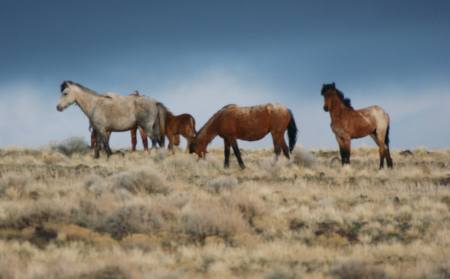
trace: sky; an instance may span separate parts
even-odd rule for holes
[[[387,1],[383,0],[335,1],[265,1],[219,1],[213,0],[169,1],[45,1],[2,0],[0,4],[0,147],[13,146],[39,147],[74,136],[89,138],[88,120],[76,105],[63,112],[56,112],[60,83],[65,80],[72,80],[99,92],[116,92],[124,95],[136,90],[160,100],[176,114],[187,112],[196,117],[198,130],[211,115],[226,104],[253,105],[269,102],[279,102],[292,109],[300,129],[299,144],[307,148],[338,148],[330,127],[330,116],[322,110],[323,100],[320,91],[322,84],[332,82],[351,99],[355,109],[375,104],[383,107],[391,116],[391,144],[393,148],[447,148],[450,142],[450,28],[450,1]],[[111,140],[112,148],[129,146],[129,133],[113,133]],[[242,147],[271,147],[271,139],[267,137],[259,142],[241,142]],[[369,138],[354,141],[354,145],[374,145]],[[212,144],[220,145],[222,140],[216,139]]]

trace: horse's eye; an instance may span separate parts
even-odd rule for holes
[[[69,93],[65,92],[64,91],[63,96],[67,96],[68,94]]]

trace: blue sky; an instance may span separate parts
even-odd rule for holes
[[[285,104],[293,110],[300,126],[299,143],[309,148],[336,148],[336,143],[329,127],[329,116],[322,111],[321,84],[333,81],[350,98],[356,108],[376,104],[385,108],[392,118],[391,141],[394,148],[412,148],[420,146],[432,148],[449,147],[450,133],[447,122],[450,118],[450,1],[444,1],[206,1],[7,1],[0,3],[0,146],[18,145],[35,147],[72,136],[88,137],[88,121],[79,109],[74,107],[62,113],[56,112],[59,84],[64,80],[73,80],[100,92],[110,91],[126,94],[137,89],[162,101],[176,113],[189,112],[196,117],[199,128],[216,110],[228,103],[248,105],[274,101]],[[117,133],[112,135],[112,146],[128,146],[129,134]],[[242,143],[247,147],[271,146],[270,138],[257,143]],[[373,144],[368,140],[357,140],[355,144]]]

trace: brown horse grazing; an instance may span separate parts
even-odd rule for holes
[[[261,139],[270,132],[273,140],[275,154],[277,159],[282,150],[288,160],[295,145],[297,137],[297,127],[291,111],[282,105],[269,103],[269,104],[247,107],[241,107],[232,104],[224,107],[214,114],[199,131],[194,141],[189,148],[191,153],[195,152],[200,157],[204,157],[206,153],[206,146],[218,135],[224,139],[224,167],[229,168],[230,145],[232,147],[235,155],[241,168],[245,168],[237,142],[237,139],[249,141],[255,141]],[[284,132],[287,130],[289,141],[289,149],[284,139]]]
[[[335,135],[340,148],[340,152],[342,165],[349,164],[350,162],[351,139],[364,137],[370,135],[379,147],[380,161],[380,169],[384,167],[384,159],[386,159],[389,168],[393,168],[393,163],[389,149],[389,133],[390,121],[389,116],[380,106],[372,106],[358,110],[353,109],[350,100],[344,97],[343,93],[336,88],[335,83],[324,84],[320,92],[324,98],[324,110],[330,113],[331,119],[331,128]]]
[[[180,134],[186,139],[187,143],[187,152],[191,143],[195,138],[196,134],[195,125],[195,120],[193,116],[186,113],[178,115],[175,115],[169,111],[165,106],[164,109],[166,112],[166,118],[165,131],[161,131],[161,134],[166,134],[164,135],[168,137],[169,143],[168,147],[174,154],[174,150],[173,145],[178,146],[180,142]]]

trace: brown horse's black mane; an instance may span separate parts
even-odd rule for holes
[[[353,109],[352,104],[351,106],[351,101],[349,98],[345,98],[344,94],[339,90],[336,87],[334,82],[330,84],[323,84],[321,91],[321,95],[325,97],[325,93],[329,90],[334,90],[339,98],[344,104],[347,107],[351,109]]]

